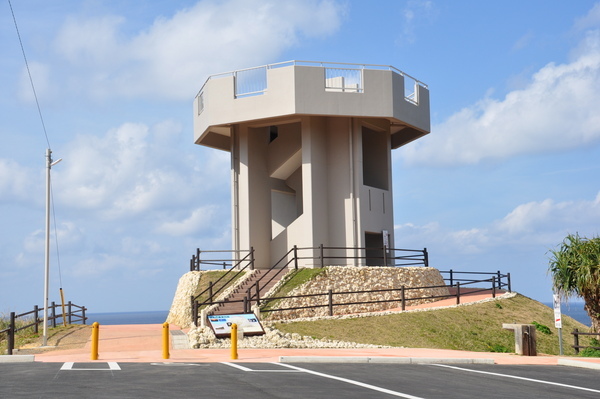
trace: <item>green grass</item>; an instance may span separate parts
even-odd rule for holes
[[[215,271],[207,271],[202,274],[198,285],[194,294],[194,296],[198,295],[204,291],[209,288],[209,283],[212,282],[213,284],[213,294],[217,293],[218,290],[222,287],[224,287],[222,291],[215,295],[215,297],[219,295],[230,286],[234,284],[240,278],[246,273],[244,272],[233,272],[228,276],[224,278],[220,282],[216,283],[226,272],[225,270],[217,270]],[[199,303],[209,299],[209,294],[210,293],[206,292],[198,298]],[[225,284],[233,277],[234,277],[232,281],[228,284]],[[202,306],[200,309],[204,308],[206,306]]]
[[[28,344],[37,340],[40,334],[34,332],[34,327],[32,326],[20,331],[15,334],[15,348]],[[0,355],[4,355],[6,353],[8,342],[8,333],[0,334]],[[0,319],[0,330],[3,330],[9,327],[10,321],[9,317],[1,316]],[[16,319],[16,329],[20,328],[31,323],[33,319]]]
[[[320,274],[324,273],[326,269],[324,268],[300,268],[285,276],[286,280],[279,290],[272,295],[272,297],[283,297],[288,295],[296,288],[311,280]],[[266,304],[260,309],[264,311],[274,308],[276,308],[280,300],[275,300],[264,303]],[[269,313],[266,313],[267,317]]]
[[[502,323],[533,324],[535,320],[553,327],[542,326],[548,328],[551,333],[536,333],[538,353],[558,355],[559,351],[558,334],[553,322],[553,309],[521,295],[512,298],[460,307],[422,312],[408,312],[389,315],[336,320],[322,320],[306,322],[275,323],[275,327],[284,332],[297,333],[318,339],[325,338],[360,343],[402,347],[452,349],[456,350],[506,352],[514,352],[514,331],[502,329]],[[576,327],[586,332],[589,328],[566,315],[563,319],[563,346],[565,354],[574,355],[572,332]],[[582,345],[589,345],[590,340],[583,336],[579,338]]]

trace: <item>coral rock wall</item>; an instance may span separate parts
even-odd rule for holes
[[[405,285],[405,297],[407,306],[433,302],[440,299],[431,296],[449,295],[448,290],[442,277],[437,269],[430,267],[371,267],[331,266],[326,268],[325,272],[292,291],[288,296],[326,293],[330,288],[334,293],[338,292],[393,289],[398,289]],[[401,307],[401,291],[390,292],[347,294],[333,294],[333,304],[381,300],[391,301],[387,302],[368,304],[340,305],[332,307],[334,315],[351,314],[386,310]],[[267,320],[277,320],[328,316],[329,312],[328,306],[314,307],[328,304],[328,296],[285,299],[276,304],[275,308],[287,308],[308,306],[308,309],[301,309],[267,313]],[[440,286],[437,288],[418,288],[418,287]],[[412,298],[423,298],[410,300]]]

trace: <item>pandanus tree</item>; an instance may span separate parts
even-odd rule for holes
[[[593,331],[600,332],[600,236],[589,239],[578,235],[569,234],[556,250],[550,251],[549,271],[552,276],[554,289],[564,298],[581,297],[585,303],[584,308],[590,317]]]

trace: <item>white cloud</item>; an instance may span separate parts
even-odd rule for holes
[[[166,234],[177,236],[188,235],[196,233],[202,230],[206,230],[208,226],[213,225],[219,221],[213,220],[216,210],[214,206],[205,206],[194,210],[193,210],[190,216],[183,220],[177,221],[167,221],[157,228],[156,231]]]
[[[533,75],[529,84],[522,89],[509,92],[503,100],[485,98],[472,106],[462,109],[440,125],[433,126],[431,134],[400,150],[397,156],[409,164],[449,165],[458,164],[474,164],[490,159],[502,159],[521,154],[563,151],[600,142],[600,115],[598,109],[600,95],[600,31],[588,32],[572,62],[558,65],[551,62]]]
[[[200,156],[206,153],[198,146],[181,149],[181,126],[170,122],[165,122],[151,127],[141,124],[127,123],[109,131],[104,136],[80,135],[69,145],[63,156],[64,162],[53,171],[57,197],[65,204],[75,209],[99,211],[103,217],[111,219],[132,217],[152,211],[156,219],[162,210],[170,210],[177,214],[178,208],[191,205],[202,200],[201,190],[212,190],[216,197],[226,192],[229,182],[229,170],[227,159],[220,152],[210,151],[204,159]]]
[[[30,196],[32,185],[36,183],[31,170],[10,159],[0,159],[0,201],[26,200]]]
[[[579,30],[584,30],[592,28],[597,28],[600,24],[600,3],[596,3],[588,13],[584,16],[576,20],[575,24],[575,28]]]
[[[405,43],[412,44],[417,40],[416,35],[417,25],[423,20],[430,21],[435,18],[438,12],[432,1],[426,0],[409,0],[401,12],[402,26],[402,34],[398,41],[400,43]]]
[[[411,223],[395,226],[396,241],[399,247],[419,248],[425,243],[448,253],[469,255],[474,254],[480,254],[500,249],[509,252],[519,248],[539,246],[549,249],[560,243],[567,234],[576,232],[588,237],[600,235],[600,193],[592,200],[578,200],[557,202],[551,199],[535,202],[531,202],[519,205],[500,220],[492,221],[487,224],[460,230],[448,230],[435,221],[419,227]]]
[[[33,61],[28,62],[29,73],[27,67],[23,67],[22,71],[20,75],[17,96],[20,101],[27,103],[35,104],[35,98],[31,83],[32,79],[35,89],[35,95],[39,98],[37,99],[43,98],[47,100],[53,99],[56,87],[51,78],[51,68],[49,65]]]
[[[271,62],[285,49],[296,44],[302,36],[322,36],[331,34],[339,28],[343,7],[334,0],[298,0],[284,2],[272,0],[231,0],[223,1],[205,0],[178,12],[170,18],[157,18],[152,25],[130,37],[123,32],[126,21],[122,16],[99,16],[94,18],[70,17],[64,25],[55,42],[57,50],[71,63],[80,69],[75,75],[68,78],[70,88],[83,94],[102,98],[117,96],[131,97],[152,95],[165,98],[184,99],[192,97],[208,75]]]

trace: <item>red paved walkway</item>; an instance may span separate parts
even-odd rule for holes
[[[162,358],[161,338],[162,334],[162,324],[151,325],[114,325],[100,326],[99,361],[126,362],[224,362],[231,361],[230,349],[188,349],[170,350],[170,359],[166,360]],[[420,359],[430,358],[437,359],[491,359],[498,364],[521,364],[554,365],[559,363],[559,356],[541,356],[533,357],[502,353],[473,352],[419,348],[404,348],[378,349],[238,349],[239,362],[278,362],[281,356],[303,356],[353,357],[394,357]],[[83,349],[57,350],[34,356],[36,361],[47,362],[90,362],[91,342],[90,340]],[[453,298],[426,305],[407,307],[407,310],[425,307],[439,307],[455,305],[457,300]],[[465,294],[462,298],[461,303],[472,302],[491,297],[491,293],[479,293],[477,294]],[[597,363],[600,367],[600,359],[580,359],[589,362]],[[171,330],[179,328],[171,326]]]

